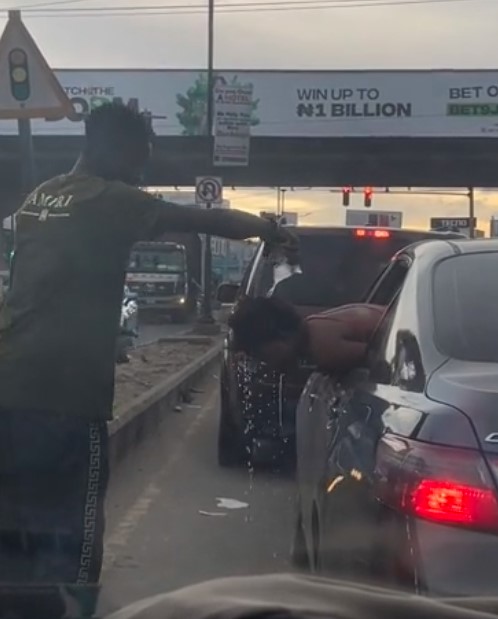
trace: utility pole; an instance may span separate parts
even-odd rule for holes
[[[281,188],[281,211],[280,215],[283,216],[285,212],[285,196],[287,189],[283,188],[282,190]]]
[[[207,42],[208,46],[207,53],[207,99],[206,103],[207,121],[206,125],[207,159],[207,170],[211,169],[213,154],[213,136],[214,114],[213,102],[214,79],[214,0],[208,0],[208,23]],[[204,262],[204,291],[203,300],[199,322],[202,326],[200,330],[206,331],[206,326],[210,333],[215,331],[216,324],[212,314],[212,262],[211,235],[205,234]],[[207,203],[205,208],[212,209],[212,203]]]
[[[21,171],[22,169],[21,183],[23,199],[34,189],[36,182],[36,176],[34,155],[33,142],[31,130],[31,119],[18,119],[18,128],[21,158]]]
[[[468,195],[469,199],[469,238],[475,238],[475,228],[474,224],[475,210],[475,200],[474,189],[473,187],[469,187]]]

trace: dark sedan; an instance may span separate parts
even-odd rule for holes
[[[497,594],[498,583],[498,240],[456,241],[426,241],[399,252],[369,293],[367,301],[386,306],[385,314],[369,346],[365,366],[340,379],[313,373],[306,386],[297,409],[298,509],[293,554],[296,563],[311,570],[371,581],[378,581],[429,595],[462,595]]]

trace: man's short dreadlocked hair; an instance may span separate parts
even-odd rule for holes
[[[127,159],[138,163],[147,160],[152,134],[150,119],[145,115],[119,102],[112,102],[103,104],[93,109],[85,120],[85,128],[86,138],[84,150],[84,154],[88,161],[98,162],[99,166],[105,165],[105,161],[111,158],[117,158],[118,162]]]
[[[273,341],[296,335],[300,331],[302,324],[302,318],[291,304],[276,297],[258,297],[254,298],[245,298],[240,301],[235,311],[229,318],[228,323],[233,332],[235,350],[251,355],[255,353],[260,347]]]

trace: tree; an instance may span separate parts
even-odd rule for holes
[[[188,89],[186,93],[177,95],[177,105],[182,109],[176,115],[179,122],[183,129],[182,134],[186,136],[197,136],[206,135],[207,131],[207,73],[200,73],[193,86]],[[251,120],[251,125],[254,126],[260,122],[255,113],[259,103],[259,98],[252,103],[253,114]],[[232,86],[241,86],[237,76],[233,76],[228,83]],[[223,83],[227,83],[224,77],[219,74],[215,74],[215,84],[217,79]]]

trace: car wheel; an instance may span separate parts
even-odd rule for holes
[[[218,462],[221,467],[230,467],[242,464],[246,455],[245,444],[238,427],[234,422],[230,413],[228,398],[225,390],[222,385],[221,390],[220,414],[218,436]]]
[[[369,522],[363,520],[363,511],[367,512],[368,507],[362,508],[362,497],[357,482],[350,482],[346,480],[334,492],[334,498],[327,496],[322,506],[320,539],[317,549],[317,566],[320,573],[327,576],[361,580],[367,573],[364,550],[370,533]]]
[[[291,561],[296,570],[310,572],[310,563],[306,547],[304,532],[302,524],[302,517],[300,509],[299,509],[297,514],[294,535],[291,551]]]

